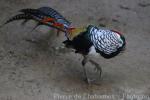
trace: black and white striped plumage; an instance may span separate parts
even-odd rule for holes
[[[95,67],[101,76],[102,70],[98,63],[89,58],[88,54],[89,55],[93,54],[95,55],[99,54],[105,58],[111,58],[117,56],[120,52],[124,50],[126,44],[125,39],[123,35],[116,31],[104,29],[100,28],[90,25],[86,28],[86,32],[85,30],[83,31],[72,39],[73,40],[67,40],[63,42],[66,46],[72,48],[76,50],[75,52],[78,53],[82,54],[84,58],[83,57],[82,63],[84,70],[84,75],[86,76],[86,80],[89,84],[90,81],[87,75],[87,73],[85,67],[84,67],[85,65],[88,61],[92,63]]]
[[[103,29],[90,25],[86,28],[88,29],[84,32],[81,32],[80,34],[73,38],[73,40],[68,40],[64,42],[67,46],[68,44],[71,45],[76,51],[76,52],[80,53],[84,55],[88,55],[93,48],[93,46],[96,52],[97,53],[101,54],[103,57],[107,58],[111,58],[115,56],[121,52],[125,47],[125,39],[123,35],[118,33],[117,32],[105,29]]]
[[[98,53],[100,53],[103,57],[108,58],[110,58],[116,55],[122,50],[125,48],[125,39],[123,35],[118,33],[118,32],[112,30],[104,29],[99,28],[94,26],[89,26],[87,30],[88,37],[92,43]]]
[[[100,28],[90,25],[86,28],[81,28],[81,30],[78,28],[72,28],[69,21],[68,21],[59,13],[55,10],[49,7],[40,7],[42,8],[34,9],[24,9],[20,10],[21,14],[19,14],[11,18],[2,25],[2,26],[6,24],[15,20],[19,20],[23,19],[25,21],[22,23],[26,23],[26,22],[31,19],[37,21],[38,23],[34,29],[38,26],[40,25],[44,25],[58,29],[58,31],[60,31],[64,32],[66,37],[67,37],[67,40],[63,42],[65,45],[65,46],[70,48],[70,47],[76,50],[75,52],[78,53],[82,54],[84,58],[82,61],[83,68],[84,68],[84,73],[87,81],[89,84],[89,82],[85,68],[85,65],[87,61],[91,62],[100,73],[100,77],[101,76],[102,70],[100,66],[96,62],[91,59],[86,59],[89,57],[86,57],[90,54],[94,53],[99,54],[105,58],[111,58],[118,55],[120,52],[124,50],[126,44],[124,36],[118,32],[111,30],[104,29]],[[47,20],[47,18],[54,19],[51,21],[44,21],[45,17]],[[63,27],[58,26],[60,25],[63,25]],[[74,33],[75,31],[75,35]]]

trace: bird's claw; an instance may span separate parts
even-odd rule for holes
[[[85,60],[82,60],[82,66],[85,66],[86,62]]]
[[[103,70],[99,67],[95,66],[95,71],[98,72],[99,72],[99,76],[101,77],[102,71]]]
[[[94,65],[95,65],[94,71],[95,70],[97,72],[99,72],[99,76],[101,77],[102,71],[101,66],[100,68],[99,63],[98,65],[95,61],[91,60],[89,61]]]
[[[94,78],[93,80],[86,77],[84,80],[86,83],[91,84],[94,80],[95,82]]]
[[[95,66],[95,71],[100,73],[99,74],[99,75],[101,79],[102,70],[98,63],[97,63],[94,61],[90,59],[89,60],[87,56],[84,56],[84,59],[82,61],[82,65],[84,70],[84,74],[86,78],[85,77],[85,81],[89,84],[94,81],[96,80],[92,79],[94,80],[89,79],[86,72],[85,65],[87,62],[88,61]]]
[[[86,62],[87,64],[88,59],[85,55],[82,61],[82,66],[85,66]]]

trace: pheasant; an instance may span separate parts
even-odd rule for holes
[[[88,61],[95,65],[95,66],[101,77],[102,70],[98,63],[89,58],[89,55],[94,54],[98,54],[107,59],[112,58],[116,56],[120,53],[125,50],[126,44],[125,37],[120,32],[113,30],[106,29],[99,27],[93,26],[95,25],[90,25],[86,27],[76,28],[77,27],[72,27],[71,22],[64,18],[62,15],[52,8],[48,7],[40,7],[42,8],[35,9],[31,9],[29,8],[20,10],[21,13],[11,18],[5,22],[2,26],[16,20],[24,20],[22,24],[24,24],[28,21],[30,20],[34,20],[38,22],[36,26],[33,29],[33,30],[40,25],[44,25],[57,29],[57,33],[58,35],[60,31],[64,33],[65,33],[66,40],[64,41],[63,42],[66,48],[71,48],[75,50],[75,53],[79,53],[83,56],[82,65],[84,70],[84,74],[87,82],[89,83],[89,79],[86,71],[85,66]]]

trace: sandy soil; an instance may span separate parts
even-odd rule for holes
[[[73,25],[77,26],[81,26],[91,24],[99,26],[104,25],[109,28],[118,30],[123,32],[126,38],[127,42],[127,50],[122,54],[112,59],[108,60],[101,57],[93,58],[96,61],[101,65],[103,72],[102,79],[97,80],[97,84],[93,84],[89,85],[84,82],[83,70],[81,64],[82,57],[70,50],[66,49],[58,49],[58,47],[62,46],[62,42],[64,39],[63,35],[57,38],[55,30],[48,31],[48,27],[41,27],[33,32],[29,32],[32,28],[34,23],[32,21],[28,23],[24,26],[20,26],[21,21],[12,23],[0,29],[0,100],[134,100],[131,98],[135,96],[135,100],[150,100],[150,30],[150,0],[0,0],[0,22],[1,24],[7,19],[11,16],[17,14],[17,11],[22,8],[30,8],[28,7],[37,8],[43,6],[49,6],[56,9],[60,12],[68,19],[72,21]],[[27,39],[34,39],[40,42],[37,44],[31,43],[24,40]],[[94,78],[98,78],[97,74],[91,71],[88,75]]]

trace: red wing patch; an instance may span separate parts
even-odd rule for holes
[[[43,23],[52,22],[52,23],[56,21],[55,20],[54,18],[44,18],[42,21]]]
[[[111,31],[116,33],[120,35],[123,33],[120,32],[115,30],[111,30]]]

